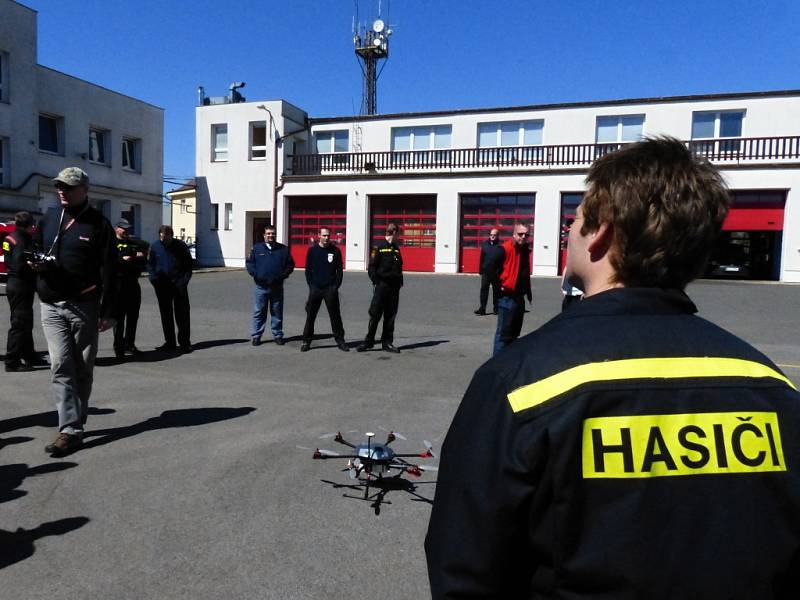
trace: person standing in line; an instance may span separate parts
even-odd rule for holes
[[[309,294],[306,306],[307,316],[303,333],[303,341],[301,347],[301,352],[306,352],[310,349],[313,338],[315,320],[322,302],[324,301],[329,314],[332,332],[338,348],[346,352],[350,351],[344,340],[345,334],[342,321],[338,291],[343,279],[343,264],[341,252],[337,246],[330,241],[330,229],[324,227],[319,230],[319,241],[308,249],[306,259],[305,275],[309,289]]]
[[[532,295],[530,277],[530,255],[531,251],[528,241],[529,230],[527,226],[518,223],[514,227],[513,238],[502,245],[504,255],[502,271],[500,275],[500,298],[498,302],[498,314],[493,353],[495,355],[518,338],[522,327],[525,307],[524,300],[532,301]]]
[[[373,248],[368,269],[368,274],[374,286],[373,296],[369,310],[370,317],[367,334],[364,341],[357,347],[357,352],[364,352],[374,346],[378,323],[383,317],[383,326],[381,340],[383,350],[392,353],[400,353],[399,349],[393,345],[394,325],[399,302],[399,291],[403,284],[402,256],[399,247],[395,241],[398,228],[396,224],[390,223],[386,228],[385,239],[381,241]]]
[[[88,199],[89,177],[81,168],[70,167],[61,171],[54,180],[61,209],[48,211],[40,222],[34,236],[34,246],[43,253],[29,262],[37,274],[37,292],[40,298],[42,327],[47,341],[52,373],[52,389],[58,412],[58,437],[44,448],[52,456],[62,456],[79,449],[82,444],[93,380],[93,371],[100,333],[113,327],[116,310],[116,257],[114,232],[108,220],[90,205]]]
[[[33,306],[36,283],[36,275],[29,265],[25,257],[33,248],[34,219],[29,212],[22,211],[15,214],[15,231],[7,236],[3,242],[4,258],[7,270],[6,294],[10,310],[10,327],[8,333],[5,360],[5,372],[23,372],[32,371],[33,367],[44,364],[35,352],[32,332],[34,323]]]
[[[118,309],[114,331],[114,350],[117,358],[122,359],[127,355],[138,355],[142,352],[135,345],[135,340],[141,302],[141,288],[139,282],[139,278],[146,263],[147,254],[144,242],[131,238],[129,232],[131,225],[127,219],[121,219],[115,224],[116,244],[118,256],[117,270],[118,274]]]
[[[157,297],[165,343],[156,349],[163,352],[175,352],[179,347],[183,353],[192,353],[190,337],[190,304],[188,292],[188,285],[192,275],[192,259],[187,246],[183,241],[175,239],[172,227],[163,224],[159,229],[159,239],[151,244],[147,260],[148,275]],[[176,346],[175,327],[176,323],[178,331]]]
[[[283,316],[284,282],[294,270],[295,264],[288,247],[276,241],[276,230],[274,226],[269,225],[264,228],[264,242],[257,243],[252,249],[246,262],[246,270],[253,278],[255,283],[254,294],[254,309],[251,332],[251,342],[254,347],[260,345],[262,336],[265,330],[267,313],[271,313],[271,330],[275,344],[280,346],[284,345]]]
[[[492,291],[493,313],[497,315],[497,307],[500,294],[500,288],[499,277],[503,263],[504,253],[499,241],[499,232],[498,228],[492,228],[489,233],[488,239],[483,242],[480,250],[479,273],[481,277],[480,296],[480,303],[478,309],[474,311],[476,315],[486,315],[489,289],[491,287]]]

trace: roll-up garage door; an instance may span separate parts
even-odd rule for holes
[[[390,196],[370,196],[371,226],[370,245],[374,246],[378,241],[384,239],[386,226],[394,221],[399,228],[398,242],[401,248],[404,271],[430,272],[434,271],[435,261],[436,219],[436,195],[392,195]]]
[[[330,227],[331,239],[341,250],[343,262],[345,261],[346,247],[346,196],[310,196],[308,197],[289,197],[289,242],[291,253],[297,267],[304,267],[308,247],[318,241],[318,234],[321,227]]]

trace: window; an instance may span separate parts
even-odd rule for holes
[[[596,143],[600,144],[609,143],[633,142],[640,140],[643,136],[644,115],[623,115],[621,116],[601,116],[597,117],[596,126]]]
[[[134,236],[138,236],[141,230],[141,225],[140,221],[141,217],[141,206],[133,204],[123,208],[121,212],[120,217],[127,220],[131,225],[131,229],[129,233]]]
[[[492,164],[528,164],[540,162],[543,158],[542,148],[531,148],[531,146],[540,146],[543,141],[543,120],[531,120],[527,121],[518,121],[483,123],[478,123],[478,147],[483,148],[496,148],[496,150],[488,150],[480,152],[480,160],[485,163]],[[504,150],[507,148],[513,148],[513,150]]]
[[[232,203],[225,203],[224,208],[224,230],[231,230],[232,228],[233,207]]]
[[[185,241],[186,239],[186,229],[184,228],[180,228],[180,232],[179,236],[181,240]]]
[[[228,128],[227,124],[217,124],[212,126],[212,161],[217,162],[228,161]]]
[[[348,152],[349,146],[349,132],[346,130],[336,130],[334,131],[328,131],[318,132],[315,134],[316,148],[316,152],[320,154],[335,153],[344,153]]]
[[[5,163],[6,157],[8,153],[7,148],[7,139],[0,137],[0,187],[9,185],[10,179],[8,176],[8,170]]]
[[[7,55],[0,51],[0,102],[7,101],[8,97],[8,62]]]
[[[714,140],[720,138],[738,138],[742,136],[742,128],[745,111],[738,110],[736,111],[710,111],[694,112],[692,118],[692,140]],[[692,144],[694,151],[705,154],[715,154],[737,152],[740,148],[740,140],[722,140],[714,142]]]
[[[186,214],[187,211],[186,200],[184,199],[181,200],[180,209],[180,213],[182,214]]]
[[[63,142],[63,118],[51,115],[39,114],[39,150],[46,152],[58,154],[62,152]]]
[[[214,203],[210,203],[211,211],[211,230],[218,230],[219,223],[219,219],[218,204]]]
[[[110,162],[108,152],[108,131],[97,129],[90,129],[89,136],[89,160],[96,163],[107,164]]]
[[[140,164],[140,151],[141,141],[137,139],[123,137],[122,144],[122,167],[127,170],[139,172],[141,171]]]
[[[434,149],[439,150],[449,149],[451,145],[452,125],[435,125],[428,126],[391,128],[391,144],[393,152],[400,153],[393,156],[394,164],[400,166],[413,166],[417,164],[426,164],[432,161],[441,162],[448,160],[447,152],[438,152],[422,154],[405,153],[411,151],[421,151]]]
[[[267,142],[267,125],[265,121],[250,122],[250,160],[258,160],[266,158]]]
[[[478,146],[482,148],[491,147],[529,146],[542,144],[543,132],[543,120],[531,120],[533,121],[509,122],[483,123],[478,124]]]
[[[437,149],[449,149],[451,145],[452,125],[437,125],[434,126],[392,128],[391,132],[392,140],[392,151],[398,151],[420,150]]]

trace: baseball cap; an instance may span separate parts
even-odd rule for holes
[[[115,226],[116,228],[120,228],[127,229],[131,227],[131,225],[129,221],[123,218],[117,222]]]
[[[59,173],[53,180],[53,182],[59,182],[72,187],[82,185],[88,185],[89,181],[89,177],[87,173],[78,167],[68,167],[59,172]]]

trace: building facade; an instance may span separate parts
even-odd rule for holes
[[[199,207],[225,204],[225,244],[215,243],[208,223],[198,223],[198,236],[212,238],[199,257],[209,264],[239,265],[254,237],[246,214],[274,207],[279,240],[289,243],[299,265],[320,226],[331,226],[332,237],[342,246],[347,269],[366,269],[371,244],[380,238],[387,221],[398,222],[405,263],[410,270],[452,273],[477,271],[478,246],[493,225],[508,235],[515,220],[531,225],[534,275],[558,275],[566,257],[566,232],[583,193],[585,175],[594,158],[644,136],[670,135],[686,141],[691,149],[720,167],[732,193],[733,205],[707,274],[716,276],[800,282],[800,90],[787,91],[659,98],[340,118],[307,119],[307,130],[292,134],[290,145],[278,135],[274,149],[268,143],[266,161],[275,160],[272,180],[269,168],[248,174],[253,148],[249,136],[256,104],[197,108],[197,166],[205,175],[205,194],[198,189]],[[222,126],[233,135],[225,140],[225,177],[211,156]]]
[[[171,214],[170,223],[173,229],[175,237],[183,241],[190,246],[194,244],[196,239],[196,215],[197,209],[195,180],[191,179],[176,189],[165,194],[169,200],[171,208]]]
[[[11,0],[0,0],[0,220],[9,220],[16,211],[23,210],[39,215],[59,204],[51,179],[66,166],[79,166],[88,173],[91,181],[90,201],[113,222],[124,216],[132,223],[136,234],[145,237],[153,235],[161,222],[162,198],[164,121],[163,109],[40,65],[37,61],[37,12]]]

